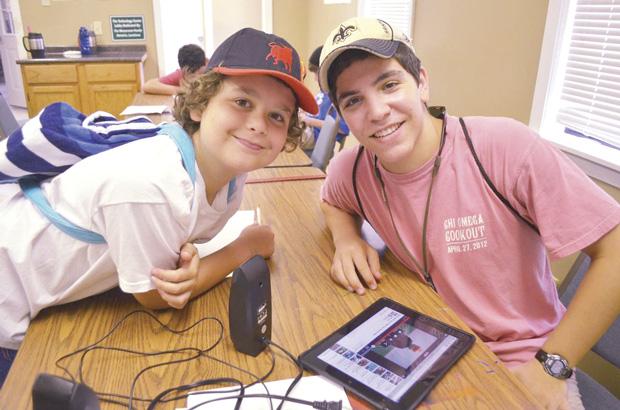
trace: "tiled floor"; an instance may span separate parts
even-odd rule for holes
[[[25,120],[29,118],[27,110],[24,108],[11,106],[11,110],[18,121]]]
[[[28,114],[26,109],[21,107],[17,107],[11,106],[11,109],[16,119],[19,121],[26,119],[29,119]],[[5,83],[1,82],[0,83],[0,93],[5,94],[5,87],[6,89]]]

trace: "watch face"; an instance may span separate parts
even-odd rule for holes
[[[558,375],[562,374],[562,373],[565,368],[564,364],[559,360],[553,360],[555,361],[551,361],[551,363],[549,367],[550,370],[553,374]]]

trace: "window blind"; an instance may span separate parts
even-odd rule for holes
[[[559,104],[557,121],[565,127],[567,133],[583,137],[595,139],[608,146],[620,149],[620,0],[577,0],[573,25],[571,30],[567,61]]]
[[[403,31],[408,37],[412,37],[412,27],[413,5],[414,0],[363,0],[360,4],[361,7],[360,14],[364,16],[374,17],[385,21]]]

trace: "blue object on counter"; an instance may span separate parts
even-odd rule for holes
[[[91,38],[90,34],[87,28],[82,26],[79,30],[79,43],[80,51],[82,55],[89,55],[93,54],[94,50],[94,45]]]

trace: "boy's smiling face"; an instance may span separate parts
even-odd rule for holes
[[[338,105],[345,120],[351,131],[362,144],[376,155],[384,167],[393,173],[405,173],[414,169],[426,160],[427,146],[431,145],[435,133],[425,104],[429,97],[428,81],[425,70],[421,68],[419,84],[400,64],[396,59],[383,59],[369,54],[367,58],[353,62],[350,66],[343,70],[336,80],[336,85]]]
[[[192,119],[201,123],[200,129],[193,137],[197,157],[201,168],[206,167],[205,171],[210,175],[214,172],[220,175],[230,177],[264,167],[273,161],[282,150],[286,141],[289,126],[293,112],[296,108],[296,101],[291,89],[275,78],[264,75],[252,75],[248,76],[229,76],[224,80],[218,93],[212,98],[202,113],[191,112]]]

